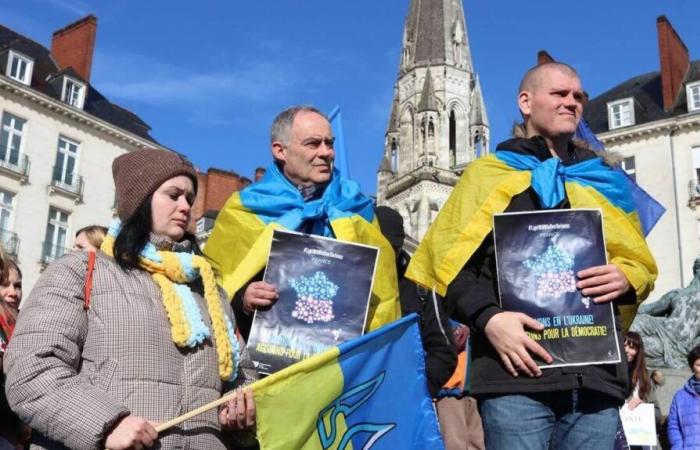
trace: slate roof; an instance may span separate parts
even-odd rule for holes
[[[634,126],[677,116],[688,113],[685,84],[700,81],[700,59],[691,63],[673,107],[668,111],[664,111],[660,71],[656,71],[637,76],[623,82],[589,101],[585,107],[583,115],[594,133],[600,133],[609,131],[608,122],[608,114],[607,103],[632,97],[635,102],[635,122]]]
[[[418,65],[433,63],[440,63],[445,61],[445,35],[444,0],[414,0],[408,17],[409,32],[415,45],[415,53],[413,64]]]
[[[155,143],[158,142],[149,134],[151,127],[135,114],[124,108],[112,103],[95,88],[80,77],[70,68],[61,70],[46,47],[0,24],[0,52],[11,49],[32,58],[34,62],[31,84],[31,88],[60,101],[61,92],[57,92],[49,83],[57,77],[66,74],[88,84],[87,94],[83,108],[85,112],[124,130]]]

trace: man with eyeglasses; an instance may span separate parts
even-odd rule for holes
[[[373,294],[380,301],[369,311],[368,326],[372,329],[400,317],[393,251],[374,221],[373,202],[361,192],[358,183],[342,178],[334,166],[334,138],[328,118],[319,110],[310,106],[293,106],[283,111],[274,119],[271,130],[271,148],[273,162],[259,181],[231,197],[219,215],[204,252],[219,274],[221,283],[232,298],[232,304],[241,333],[247,341],[254,310],[272,308],[280,296],[276,287],[262,281],[263,270],[269,248],[270,228],[278,227],[315,235],[337,238],[380,247],[380,261],[375,275]],[[340,219],[350,219],[354,232],[348,233],[348,227],[338,225]]]

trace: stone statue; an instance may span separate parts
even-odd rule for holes
[[[648,366],[655,367],[667,367],[679,369],[687,369],[686,354],[696,345],[700,342],[700,256],[695,261],[693,267],[694,278],[687,287],[670,291],[664,295],[657,301],[642,304],[630,329],[639,333],[643,339]]]

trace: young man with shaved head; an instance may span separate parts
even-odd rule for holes
[[[496,213],[601,206],[574,204],[562,185],[568,171],[573,169],[583,178],[603,173],[619,187],[622,195],[630,196],[623,179],[591,151],[576,145],[572,140],[584,109],[585,97],[579,76],[572,67],[559,63],[550,63],[531,68],[522,79],[517,100],[524,122],[516,129],[516,137],[498,145],[496,152],[470,164],[415,255],[406,275],[425,286],[445,291],[448,310],[454,318],[473,326],[473,394],[477,397],[485,431],[486,447],[490,449],[612,449],[618,422],[618,408],[629,394],[627,367],[624,358],[617,364],[548,368],[540,369],[532,356],[548,363],[553,359],[538,343],[526,334],[526,330],[540,331],[544,327],[533,318],[521,313],[505,311],[500,308],[491,218]],[[610,264],[588,268],[577,273],[577,289],[597,303],[614,302],[616,314],[619,310],[627,315],[616,316],[616,333],[629,324],[637,306],[652,288],[658,270],[639,230],[641,245],[633,245],[605,232]],[[455,247],[465,260],[450,263],[447,255],[455,255]],[[544,191],[561,193],[553,201]],[[531,178],[516,176],[525,171],[533,173]],[[587,174],[588,167],[598,172]]]

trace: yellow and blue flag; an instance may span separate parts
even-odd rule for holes
[[[253,384],[257,414],[257,436],[262,450],[285,449],[326,450],[333,449],[396,450],[439,450],[444,448],[426,381],[424,356],[416,315],[413,314],[368,334],[342,344],[287,368]]]
[[[305,202],[299,190],[289,182],[274,163],[268,167],[263,178],[231,196],[219,214],[204,250],[222,285],[230,298],[265,267],[274,229],[298,230],[303,226],[310,225],[313,234],[379,247],[380,251],[373,284],[368,316],[368,329],[373,330],[400,317],[395,256],[390,244],[382,234],[374,216],[373,201],[360,192],[359,184],[341,177],[336,168],[321,198]]]
[[[350,174],[348,157],[344,141],[344,136],[340,106],[336,105],[328,116],[335,139],[334,148],[335,154],[334,167],[338,168],[341,177],[349,179],[350,178]]]
[[[637,211],[644,235],[647,236],[666,211],[665,207],[650,195],[633,180],[622,169],[618,168],[620,172],[625,173],[630,180],[630,184],[631,195]],[[597,151],[606,151],[603,144],[592,131],[585,119],[581,119],[576,130],[575,138],[582,140],[593,149]]]
[[[599,157],[568,166],[563,166],[558,158],[550,158],[543,162],[532,156],[502,150],[474,161],[468,166],[418,248],[406,272],[406,276],[427,288],[433,289],[445,296],[448,286],[491,231],[493,215],[505,211],[514,196],[532,187],[544,208],[554,208],[567,196],[572,208],[599,208],[603,211],[605,239],[609,262],[617,265],[625,274],[636,294],[638,302],[644,300],[652,289],[658,272],[655,261],[646,243],[639,216],[632,198],[629,178],[603,163]],[[628,328],[636,312],[636,305],[619,305],[624,329]]]

